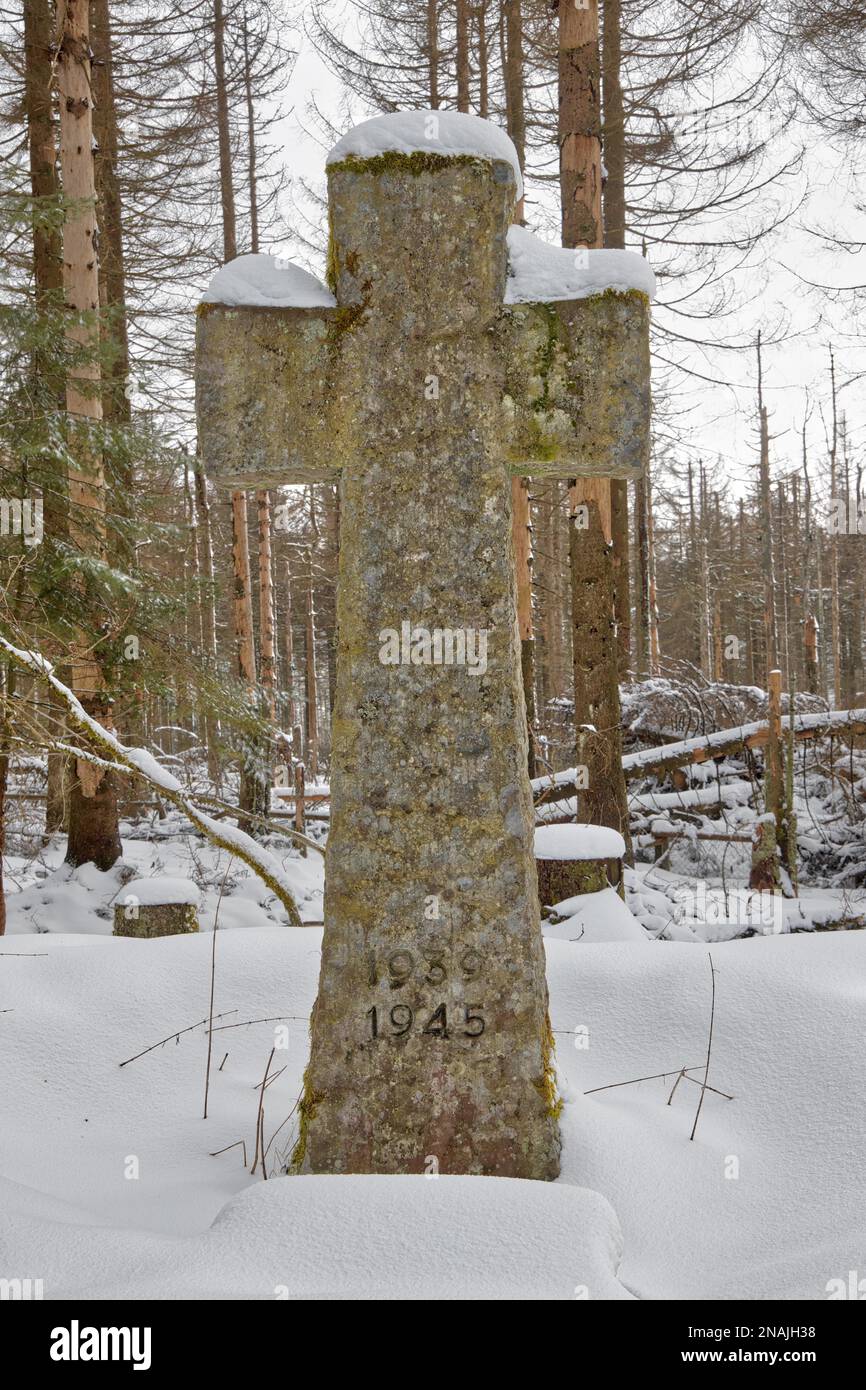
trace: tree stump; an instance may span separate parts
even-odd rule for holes
[[[113,935],[143,938],[155,938],[199,931],[197,912],[200,896],[196,883],[186,879],[152,878],[132,880],[124,889],[122,901],[115,903]]]
[[[610,886],[618,889],[622,881],[622,862],[625,852],[625,843],[619,832],[605,827],[568,824],[538,827],[535,833],[535,852],[540,906],[546,908],[580,894],[599,892]]]
[[[779,859],[776,821],[773,812],[769,810],[755,820],[753,831],[749,886],[752,890],[771,893],[780,891]]]

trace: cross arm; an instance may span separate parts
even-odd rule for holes
[[[336,480],[346,451],[346,432],[339,388],[341,310],[336,308],[256,307],[206,303],[199,305],[196,340],[196,403],[201,451],[207,471],[218,486],[233,489]]]
[[[640,477],[648,464],[651,410],[648,295],[638,290],[608,291],[583,298],[549,303],[510,304],[503,309],[499,327],[504,358],[503,445],[512,474],[555,477],[598,476],[627,479]]]

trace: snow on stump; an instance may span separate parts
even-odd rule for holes
[[[556,939],[587,944],[597,944],[624,941],[635,941],[646,943],[649,939],[647,933],[614,888],[606,887],[599,892],[584,893],[558,902],[543,926],[545,939]]]
[[[156,877],[131,880],[125,887],[122,901],[115,904],[113,935],[144,938],[156,938],[199,931],[197,912],[200,900],[199,889],[193,881],[182,878]]]
[[[321,974],[292,1171],[307,1173],[422,1173],[432,1155],[442,1173],[544,1179],[558,1175],[560,1146],[544,956],[532,852],[533,816],[511,550],[511,475],[640,477],[649,444],[649,295],[653,284],[642,259],[626,252],[560,252],[535,275],[527,274],[542,251],[509,232],[521,186],[517,151],[497,127],[459,112],[413,111],[373,118],[346,136],[329,154],[329,289],[256,263],[235,267],[228,294],[220,271],[197,313],[197,403],[203,455],[210,475],[223,490],[341,480],[341,535],[331,789]]]
[[[605,827],[577,824],[539,826],[535,831],[535,853],[540,905],[544,908],[581,894],[600,892],[610,886],[617,887],[622,879],[622,863],[625,853],[625,842],[620,832]]]

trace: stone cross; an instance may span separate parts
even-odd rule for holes
[[[505,304],[507,244],[519,176],[498,132],[477,118],[449,115],[444,138],[406,148],[406,115],[368,121],[379,141],[345,139],[329,161],[329,276],[336,300],[305,307],[199,306],[197,385],[201,445],[209,472],[223,488],[272,487],[340,478],[341,495],[336,692],[332,721],[331,822],[327,847],[323,954],[293,1169],[301,1172],[469,1173],[549,1179],[559,1172],[559,1114],[533,851],[534,824],[515,607],[509,475],[638,477],[647,455],[649,411],[648,299],[644,293],[612,291],[548,304]]]

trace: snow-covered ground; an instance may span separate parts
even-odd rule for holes
[[[59,835],[37,854],[3,856],[7,893],[7,932],[111,934],[114,904],[123,903],[132,880],[152,877],[193,880],[203,893],[199,919],[202,930],[210,929],[219,910],[219,927],[243,927],[285,923],[285,912],[274,894],[238,860],[208,844],[177,812],[172,811],[161,821],[124,824],[122,859],[106,874],[90,864],[73,871],[63,863],[65,839]],[[304,858],[284,840],[281,848],[272,843],[269,851],[276,857],[293,892],[303,922],[322,922],[323,857],[311,849]]]
[[[278,1173],[293,1143],[322,930],[277,926],[241,876],[222,902],[216,946],[215,1023],[207,1121],[202,1118],[208,1043],[203,1026],[173,1036],[208,1016],[212,934],[149,941],[111,938],[107,919],[87,920],[82,904],[94,888],[65,893],[69,930],[10,935],[0,943],[0,1252],[0,1276],[43,1279],[45,1297],[305,1298],[314,1297],[824,1299],[829,1281],[866,1266],[866,1080],[861,1053],[866,1024],[866,933],[856,932],[760,936],[711,946],[717,993],[709,1084],[734,1098],[707,1091],[694,1142],[689,1141],[700,1088],[684,1079],[667,1105],[679,1069],[704,1064],[710,1018],[711,974],[706,945],[682,942],[546,940],[553,1025],[564,1101],[562,1177],[553,1185],[458,1177],[287,1178]],[[135,872],[151,871],[158,852],[161,872],[189,874],[188,852],[142,841],[124,845]],[[269,1182],[245,1170],[241,1140],[252,1164],[261,1082],[275,1046],[263,1110]],[[297,885],[308,882],[310,916],[318,914],[321,860],[286,861]],[[26,888],[22,898],[52,891],[43,884]],[[667,1077],[614,1086],[662,1071]],[[121,1064],[167,1036],[165,1045]],[[53,909],[41,904],[43,929]]]

